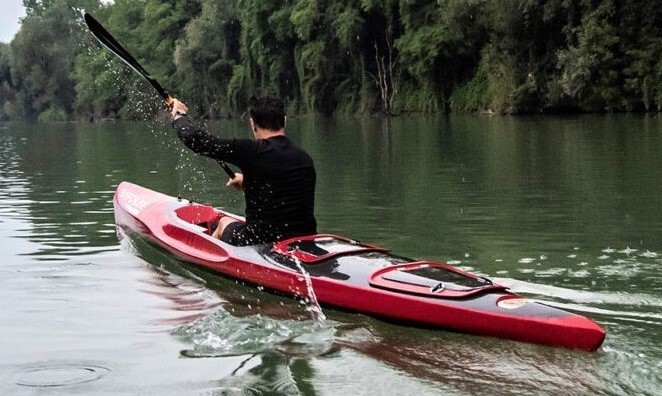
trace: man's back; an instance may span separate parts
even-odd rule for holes
[[[313,160],[306,152],[297,147],[285,136],[279,136],[255,141],[249,140],[236,140],[234,146],[236,158],[228,161],[239,166],[244,174],[244,187],[246,202],[246,215],[247,225],[255,235],[264,240],[271,241],[296,236],[314,234],[316,230],[316,223],[314,215],[314,200],[316,176]]]
[[[220,161],[224,161],[238,166],[243,174],[243,185],[246,201],[246,217],[245,232],[239,237],[234,239],[235,244],[250,244],[271,242],[285,238],[316,233],[316,221],[314,215],[314,200],[316,176],[314,165],[310,156],[291,142],[286,136],[280,135],[265,139],[223,139],[198,128],[186,116],[172,122],[180,140],[194,152]]]

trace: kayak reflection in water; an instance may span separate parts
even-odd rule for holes
[[[244,192],[246,204],[245,215],[246,221],[242,222],[230,217],[222,217],[213,235],[228,243],[235,245],[247,245],[273,242],[277,240],[316,233],[316,221],[314,215],[314,201],[316,174],[313,161],[307,153],[292,143],[285,135],[286,118],[284,104],[280,99],[268,96],[250,98],[247,112],[254,139],[226,139],[210,134],[192,122],[186,115],[188,108],[183,102],[175,99],[172,106],[173,126],[180,140],[195,153],[220,161],[228,162],[242,169],[226,184]]]

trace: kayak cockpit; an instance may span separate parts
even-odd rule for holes
[[[236,220],[243,221],[243,219],[236,216],[230,216],[229,214],[220,211],[211,206],[191,203],[180,207],[174,210],[177,217],[184,222],[187,223],[196,225],[202,228],[206,234],[211,235],[216,228],[221,218],[225,216],[229,216]]]
[[[222,216],[213,207],[204,205],[192,204],[182,206],[174,210],[176,216],[184,222],[197,225],[205,229],[207,234],[211,234]]]

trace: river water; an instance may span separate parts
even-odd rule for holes
[[[112,210],[113,189],[123,180],[242,213],[243,197],[225,187],[225,178],[218,165],[185,151],[168,125],[158,122],[97,125],[46,125],[0,124],[0,382],[0,395],[60,394],[263,395],[269,394],[448,395],[656,395],[662,390],[662,195],[662,118],[647,116],[610,115],[561,117],[403,117],[388,120],[308,117],[291,119],[288,134],[311,154],[319,171],[316,210],[320,231],[345,235],[389,248],[405,256],[443,261],[485,275],[522,294],[593,318],[608,331],[604,345],[595,353],[558,349],[491,338],[408,327],[323,307],[325,324],[314,323],[305,304],[202,271],[140,240],[118,237]],[[209,126],[230,136],[250,136],[247,126],[236,120]]]

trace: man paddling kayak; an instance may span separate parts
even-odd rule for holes
[[[235,245],[247,245],[272,242],[287,238],[316,233],[316,221],[314,215],[314,201],[316,174],[312,159],[307,153],[293,144],[285,135],[286,119],[283,102],[275,97],[250,98],[248,112],[250,125],[254,139],[224,139],[206,132],[194,124],[186,115],[188,107],[176,98],[172,105],[173,126],[180,140],[195,153],[220,161],[224,161],[235,165],[242,170],[226,184],[244,192],[246,204],[246,222],[241,222],[229,217],[222,217],[213,235],[228,243]]]

